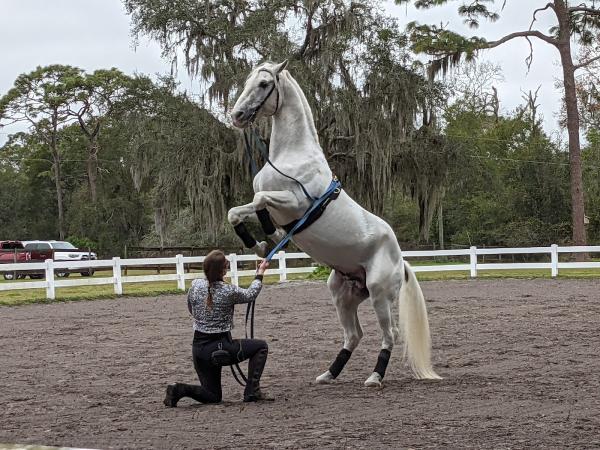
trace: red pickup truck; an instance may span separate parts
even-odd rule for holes
[[[0,264],[4,264],[23,263],[31,261],[31,253],[25,250],[23,243],[19,241],[0,241]],[[6,280],[12,280],[16,278],[24,278],[26,274],[18,274],[16,271],[2,272],[2,266],[0,265],[0,270]]]

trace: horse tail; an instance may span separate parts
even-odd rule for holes
[[[408,263],[402,260],[402,270],[403,280],[400,292],[399,303],[399,317],[403,335],[404,347],[403,357],[407,360],[416,379],[442,379],[432,368],[431,359],[431,343],[427,311],[424,297],[416,276]]]

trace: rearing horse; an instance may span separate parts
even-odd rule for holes
[[[342,190],[337,199],[331,201],[319,218],[307,228],[293,236],[294,243],[315,260],[333,269],[327,283],[344,332],[343,348],[327,371],[316,378],[317,383],[331,382],[339,375],[363,336],[357,313],[358,306],[367,298],[371,299],[383,336],[381,349],[375,369],[365,382],[368,387],[381,387],[393,346],[403,335],[404,352],[416,379],[440,379],[431,366],[430,353],[430,338],[427,312],[423,294],[412,269],[402,258],[399,245],[391,227],[382,219],[364,209]],[[285,68],[288,61],[280,64],[264,63],[251,72],[231,114],[233,124],[239,128],[246,128],[257,117],[272,117],[272,127],[269,154],[272,165],[265,165],[253,179],[254,197],[252,203],[232,208],[228,214],[228,219],[243,240],[245,245],[264,257],[266,253],[266,242],[258,242],[249,235],[242,222],[251,215],[257,214],[268,237],[278,242],[285,234],[280,228],[299,219],[311,205],[308,195],[316,199],[326,191],[332,180],[333,175],[319,143],[312,113],[303,91]],[[392,312],[393,302],[399,299],[399,322]],[[269,215],[278,227],[273,226]]]

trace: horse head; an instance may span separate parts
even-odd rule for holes
[[[257,118],[263,116],[272,116],[277,112],[281,105],[283,99],[279,87],[279,75],[284,70],[287,65],[287,60],[279,64],[267,62],[260,65],[251,72],[246,81],[243,90],[235,104],[231,116],[233,125],[238,128],[245,128]]]

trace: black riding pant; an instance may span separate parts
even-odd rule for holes
[[[180,385],[182,390],[182,396],[189,397],[203,403],[217,403],[221,401],[222,397],[221,375],[222,367],[238,363],[249,359],[249,374],[258,374],[259,379],[265,362],[268,349],[266,341],[255,339],[237,339],[233,340],[230,333],[208,334],[195,332],[192,351],[194,366],[202,386],[188,385]],[[224,350],[228,355],[221,354],[217,361],[212,355],[218,350]]]

